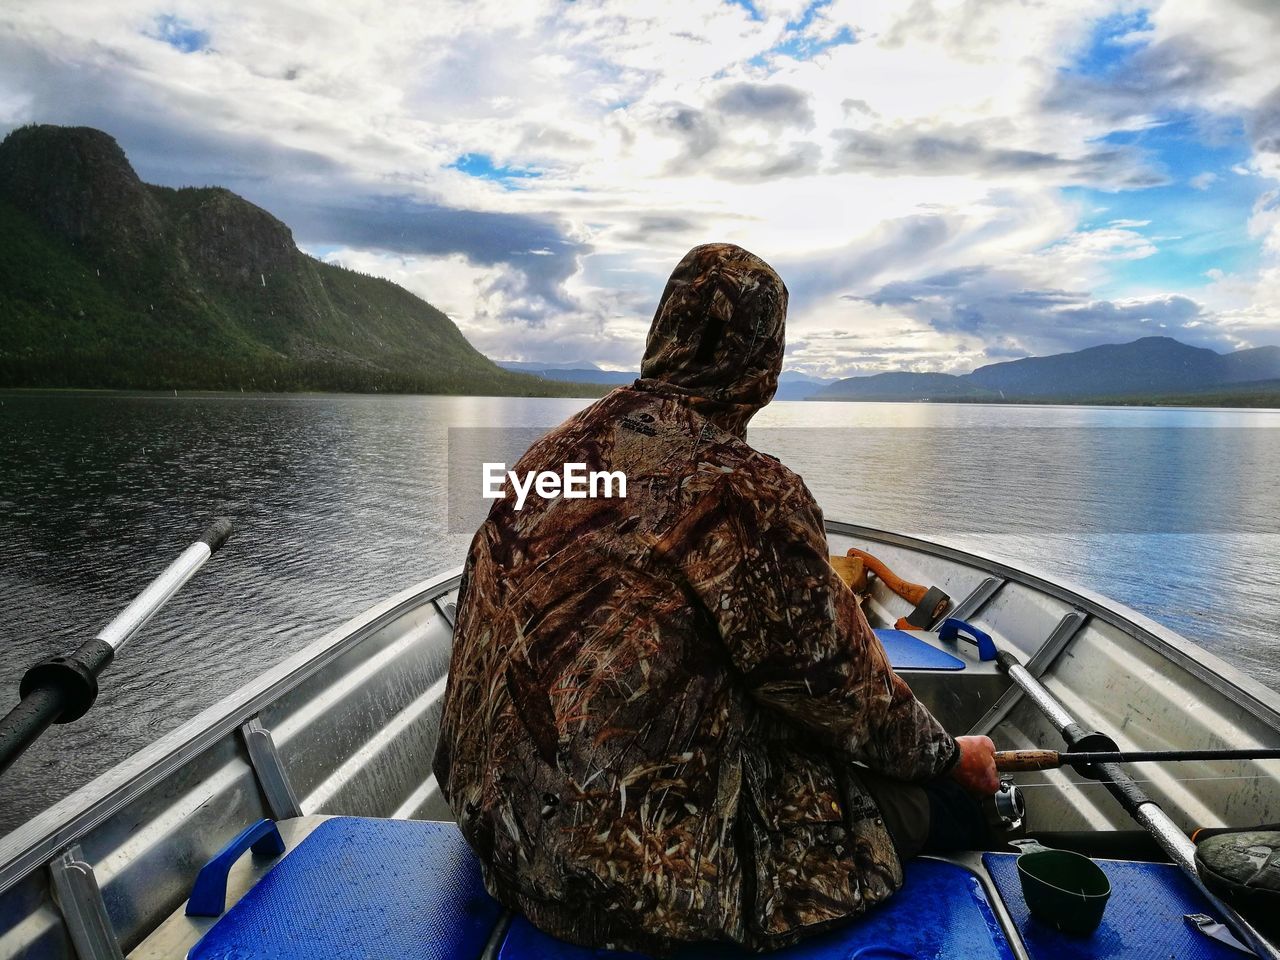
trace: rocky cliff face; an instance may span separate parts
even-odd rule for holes
[[[270,213],[217,186],[173,190],[143,183],[110,135],[88,128],[30,126],[13,131],[0,144],[0,385],[21,385],[376,390],[566,395],[559,385],[499,369],[471,346],[450,319],[428,303],[389,282],[322,263],[298,251],[290,229]]]
[[[172,196],[166,198],[185,260],[193,270],[207,279],[230,286],[260,285],[265,274],[297,268],[301,255],[297,249],[290,229],[274,216],[223,188],[205,188],[170,192]]]
[[[101,131],[85,127],[28,126],[11,132],[0,147],[0,194],[55,233],[75,243],[86,244],[100,253],[131,253],[164,239],[162,210],[146,185],[139,179],[116,141]]]

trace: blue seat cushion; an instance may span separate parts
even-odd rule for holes
[[[964,661],[942,650],[938,649],[911,632],[893,629],[875,629],[874,633],[884,647],[891,665],[895,670],[912,669],[950,670],[955,671],[964,670],[966,665]]]
[[[1186,960],[1240,960],[1245,955],[1214,940],[1188,925],[1183,916],[1190,913],[1205,913],[1222,920],[1175,865],[1109,860],[1095,860],[1110,879],[1112,890],[1100,927],[1087,937],[1069,936],[1031,917],[1021,889],[1016,866],[1017,854],[984,854],[983,861],[1033,960]]]
[[[187,955],[194,960],[250,960],[254,958],[313,960],[456,960],[479,957],[503,909],[485,892],[478,864],[457,827],[452,824],[339,817],[321,823],[224,914]]]
[[[769,954],[770,960],[919,960],[942,958],[958,960],[1013,960],[1013,955],[977,876],[965,868],[938,860],[918,859],[907,864],[905,887],[887,902],[843,927]],[[515,919],[499,952],[499,960],[641,960],[641,955],[576,947],[543,934],[522,918]],[[722,944],[695,944],[676,953],[677,960],[743,960],[760,956],[734,946]]]

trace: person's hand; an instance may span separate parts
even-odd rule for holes
[[[988,736],[963,736],[955,738],[961,754],[949,776],[970,792],[982,796],[993,795],[999,788],[999,779],[994,759],[995,747],[993,742]]]

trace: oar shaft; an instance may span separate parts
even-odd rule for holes
[[[232,531],[229,521],[221,519],[212,524],[200,539],[186,550],[94,638],[67,655],[48,658],[36,664],[25,673],[19,687],[20,702],[0,719],[0,773],[4,772],[51,724],[71,722],[84,715],[96,700],[99,676],[113,660],[116,653],[208,559],[226,540]]]
[[[225,542],[231,533],[231,523],[225,519],[219,519],[209,526],[200,539],[188,547],[122,611],[95,636],[118,652],[204,564]]]
[[[995,754],[997,770],[1011,772],[1053,769],[1063,766],[1089,766],[1107,763],[1116,764],[1154,762],[1251,760],[1280,759],[1280,748],[1238,748],[1177,751],[1101,751],[1063,752],[1048,750],[1028,750],[1000,751]]]

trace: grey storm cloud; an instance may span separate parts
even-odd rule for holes
[[[1132,148],[1120,147],[1095,150],[1080,157],[1068,157],[1055,153],[998,146],[967,128],[918,128],[911,125],[870,130],[843,129],[835,132],[837,168],[869,173],[931,175],[1005,175],[1023,172],[1057,171],[1063,181],[1128,188],[1157,186],[1168,182],[1168,177],[1161,171],[1150,166],[1140,153]]]
[[[284,200],[281,209],[299,237],[309,244],[338,245],[410,255],[438,256],[459,253],[474,263],[489,266],[506,263],[523,275],[500,280],[496,289],[527,302],[520,318],[526,322],[539,322],[547,310],[570,310],[576,305],[564,292],[561,285],[577,271],[579,258],[589,252],[589,248],[566,237],[563,226],[553,219],[528,215],[467,210],[401,197],[356,197],[344,203]]]
[[[682,162],[688,162],[700,160],[719,146],[721,138],[719,129],[714,117],[699,109],[685,105],[673,105],[662,117],[667,129],[681,140],[683,145]]]
[[[1277,87],[1259,104],[1249,119],[1248,127],[1254,147],[1259,152],[1280,153],[1280,87]]]
[[[1093,75],[1063,70],[1042,99],[1042,106],[1046,111],[1087,114],[1117,124],[1183,103],[1189,103],[1206,91],[1219,87],[1238,72],[1237,68],[1191,37],[1179,35],[1141,47],[1103,73]]]
[[[712,106],[721,113],[727,116],[743,117],[772,126],[791,126],[812,127],[815,122],[808,92],[783,84],[766,84],[746,82],[738,82],[722,90],[712,101]]]
[[[698,224],[688,217],[677,214],[653,214],[649,215],[640,215],[636,220],[625,224],[617,234],[617,238],[626,242],[645,243],[666,235],[687,233],[697,228]]]
[[[818,172],[822,151],[814,142],[778,143],[761,155],[761,149],[757,143],[748,151],[735,146],[734,133],[742,127],[762,127],[773,132],[781,132],[789,127],[808,129],[815,124],[808,93],[786,85],[739,82],[725,87],[703,108],[681,103],[666,103],[659,116],[659,129],[681,142],[681,152],[670,164],[668,172],[675,175],[709,173],[726,180],[752,182]]]
[[[977,265],[913,280],[895,281],[866,294],[846,298],[894,308],[940,332],[969,334],[983,338],[990,346],[986,353],[990,357],[1035,355],[1061,350],[1073,350],[1108,342],[1123,342],[1150,335],[1169,335],[1194,345],[1224,349],[1232,346],[1219,329],[1206,321],[1210,319],[1202,305],[1187,296],[1169,295],[1122,301],[1090,298],[1087,294],[1059,289],[1029,289],[1021,276]]]

